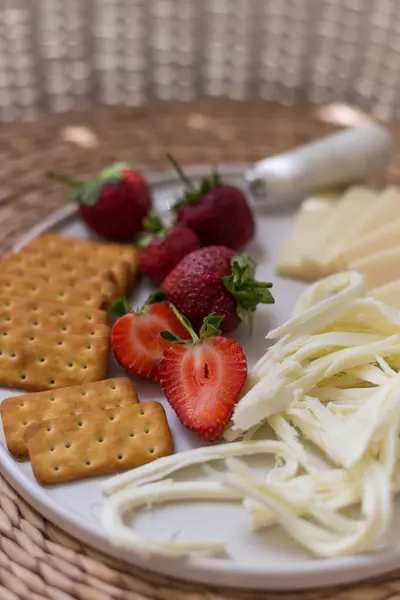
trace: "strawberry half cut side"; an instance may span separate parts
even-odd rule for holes
[[[161,334],[165,339],[175,342],[165,353],[159,367],[159,377],[166,397],[182,423],[205,440],[213,441],[220,438],[231,416],[247,377],[247,362],[242,348],[236,341],[220,336],[219,326],[223,318],[212,314],[206,318],[198,336],[184,317],[178,316],[188,329],[191,336],[191,341],[179,339],[171,333],[166,331]]]
[[[114,303],[110,312],[119,317],[112,329],[111,336],[111,343],[116,359],[121,366],[131,373],[155,380],[159,380],[159,364],[165,351],[170,347],[172,342],[165,339],[160,335],[161,331],[167,329],[184,339],[189,339],[190,336],[172,310],[169,304],[163,301],[165,297],[162,293],[156,293],[151,296],[142,307],[135,311],[131,309],[125,300],[119,300]]]

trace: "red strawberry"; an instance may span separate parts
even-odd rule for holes
[[[222,333],[219,328],[223,317],[209,315],[204,321],[200,331],[200,336],[196,335],[189,323],[185,323],[192,337],[192,342],[185,342],[169,332],[162,332],[164,338],[176,342],[166,351],[159,367],[159,374],[164,393],[182,423],[203,438],[212,441],[220,438],[237,402],[247,376],[247,362],[241,346],[233,340],[218,336]]]
[[[141,272],[148,276],[156,285],[160,285],[163,280],[169,273],[180,261],[186,255],[200,247],[199,239],[195,233],[189,228],[182,226],[177,226],[166,230],[158,216],[151,216],[145,219],[144,224],[145,230],[150,233],[144,234],[140,237],[138,244],[140,248],[139,265]]]
[[[267,304],[275,302],[270,291],[272,284],[259,282],[254,279],[255,271],[255,264],[249,256],[244,254],[237,254],[228,248],[221,246],[211,246],[194,251],[185,257],[171,272],[163,282],[161,287],[168,299],[194,326],[197,331],[206,316],[211,312],[225,316],[221,326],[223,332],[232,332],[237,326],[247,314],[251,322],[258,303]]]
[[[245,196],[241,190],[230,185],[222,184],[218,173],[214,170],[210,177],[203,180],[198,190],[185,175],[176,160],[169,155],[170,160],[187,187],[184,196],[174,206],[178,221],[195,231],[203,246],[214,245],[222,245],[237,250],[241,248],[251,240],[254,235],[255,227],[253,215]]]
[[[72,196],[79,204],[79,212],[82,219],[93,231],[104,237],[120,241],[131,241],[142,229],[142,223],[145,216],[149,213],[152,203],[149,189],[145,180],[141,174],[133,170],[125,163],[115,163],[105,169],[94,179],[88,182],[76,180],[72,180],[54,173],[48,173],[51,178],[67,185],[71,188]]]
[[[121,366],[130,372],[152,379],[158,380],[158,368],[164,352],[171,346],[170,342],[161,337],[160,332],[167,329],[184,339],[189,339],[190,335],[180,322],[168,304],[160,301],[162,299],[159,293],[152,295],[143,307],[133,312],[124,300],[115,301],[110,312],[120,317],[113,326],[111,334],[111,342],[116,359]]]

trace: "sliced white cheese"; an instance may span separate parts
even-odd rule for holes
[[[336,257],[331,258],[337,262],[336,268],[339,270],[346,269],[350,261],[359,259],[379,251],[387,249],[395,245],[400,244],[400,189],[395,187],[388,187],[379,196],[377,202],[367,211],[360,218],[357,231],[353,231],[352,239],[347,243],[336,245],[332,250],[332,254],[336,253]]]
[[[357,186],[349,189],[340,199],[325,226],[321,228],[315,243],[316,243],[317,252],[306,254],[304,261],[310,271],[318,272],[320,277],[337,271],[336,263],[332,259],[336,254],[335,248],[337,249],[342,247],[357,236],[360,228],[360,215],[364,215],[374,206],[377,201],[378,195],[376,191],[362,186]]]
[[[393,186],[391,186],[384,189],[379,195],[378,200],[364,216],[361,221],[362,225],[359,230],[360,233],[364,235],[375,231],[400,216],[400,188]]]
[[[368,290],[374,289],[396,280],[400,279],[400,241],[398,245],[386,250],[369,255],[364,258],[350,262],[349,267],[352,270],[357,271],[365,276],[366,284]]]
[[[292,277],[307,280],[313,280],[314,276],[310,268],[305,268],[303,264],[303,257],[306,255],[312,255],[319,251],[316,242],[320,229],[325,226],[334,210],[339,197],[336,193],[313,196],[303,202],[295,218],[291,232],[278,259],[276,267],[277,273],[282,276]]]
[[[353,234],[358,230],[359,226],[360,216],[370,209],[376,202],[378,196],[377,192],[369,188],[358,186],[351,188],[342,195],[331,217],[323,229],[319,232],[319,240],[320,248],[328,252],[338,243],[342,244],[347,241],[352,239]]]
[[[343,250],[339,256],[342,261],[342,265],[346,266],[353,261],[359,260],[382,251],[388,250],[400,244],[400,202],[399,200],[398,211],[398,215],[396,219],[375,231],[368,234],[362,237],[357,241]]]
[[[369,293],[369,295],[387,304],[392,307],[400,310],[400,279],[396,280],[374,289]]]
[[[369,233],[391,218],[391,212],[400,217],[400,193],[398,192],[395,200],[390,187],[390,193],[384,192],[380,194],[374,190],[366,188],[354,188],[348,192],[346,201],[348,204],[350,196],[351,203],[351,207],[355,207],[361,204],[360,211],[354,223],[345,224],[345,233],[336,238],[328,252],[334,254],[346,244],[346,242],[351,244],[353,240]]]

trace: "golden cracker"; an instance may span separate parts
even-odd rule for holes
[[[49,315],[44,310],[27,312],[25,309],[17,308],[11,309],[4,309],[0,307],[0,327],[7,328],[13,328],[17,327],[30,328],[37,331],[48,331],[54,333],[84,336],[87,340],[89,336],[92,338],[104,338],[108,339],[110,335],[110,329],[107,325],[99,324],[94,324],[80,316],[76,316],[69,320],[65,317],[65,313],[62,310],[53,316]],[[41,301],[34,301],[39,305]]]
[[[65,286],[62,282],[47,283],[30,277],[16,278],[11,275],[4,274],[0,274],[0,295],[21,296],[36,299],[45,299],[55,301],[66,304],[96,308],[103,308],[106,302],[103,296],[90,282],[74,287]]]
[[[29,426],[26,431],[26,441],[34,475],[41,483],[54,483],[113,473],[127,469],[134,468],[173,453],[173,442],[163,406],[155,401],[139,404],[131,404],[121,408],[85,413],[78,416],[60,417]]]
[[[42,299],[34,300],[16,296],[0,295],[0,322],[7,322],[8,313],[26,313],[27,319],[38,317],[40,321],[41,325],[45,326],[47,319],[64,319],[72,328],[72,323],[76,324],[77,333],[84,335],[91,334],[91,328],[95,325],[107,325],[109,321],[107,312],[103,310],[90,308],[91,307],[83,308],[66,304],[60,305],[60,303]],[[84,329],[86,324],[89,330]]]
[[[99,278],[110,282],[116,286],[115,297],[124,296],[128,278],[128,268],[124,263],[118,264],[108,268],[97,258],[90,257],[90,265],[86,259],[70,261],[64,255],[61,257],[55,257],[47,252],[40,254],[30,251],[28,245],[20,251],[3,255],[0,261],[0,271],[3,272],[19,274],[23,272],[33,272],[38,275],[42,275],[46,277],[52,277],[56,271],[58,278],[69,278],[73,277],[85,281]]]
[[[126,293],[130,292],[136,280],[138,273],[138,265],[139,251],[133,245],[125,244],[104,243],[57,235],[58,234],[42,234],[24,247],[23,250],[28,249],[39,254],[45,251],[50,255],[56,257],[63,257],[67,256],[72,260],[72,255],[81,256],[95,256],[102,261],[103,265],[108,266],[123,262],[128,266],[128,279]]]
[[[64,277],[59,274],[58,270],[55,266],[45,274],[40,270],[20,268],[12,268],[7,267],[1,270],[1,276],[8,276],[14,280],[25,280],[27,276],[31,280],[38,281],[51,286],[61,286],[70,293],[72,292],[67,288],[73,288],[73,293],[78,288],[85,287],[89,284],[103,296],[105,308],[109,308],[114,300],[119,297],[119,292],[118,285],[114,282],[100,278],[83,279],[79,276],[70,276]]]
[[[105,410],[139,402],[134,385],[129,378],[114,378],[85,385],[72,386],[55,390],[5,398],[0,406],[0,412],[7,445],[9,452],[19,458],[24,457],[29,452],[25,441],[25,432],[28,426],[46,420],[64,416],[76,415],[94,410]]]
[[[104,338],[90,339],[84,336],[66,335],[60,335],[49,332],[37,331],[32,328],[9,328],[3,325],[0,329],[0,385],[8,386],[31,391],[40,391],[88,383],[104,379],[107,371],[109,340]]]
[[[71,251],[84,250],[88,253],[94,252],[105,258],[110,256],[115,260],[119,260],[122,258],[129,263],[135,262],[138,252],[136,248],[131,245],[106,242],[101,242],[90,240],[47,233],[41,235],[36,238],[26,246],[38,247],[45,247],[52,251],[57,251],[61,247],[64,249],[70,249]]]

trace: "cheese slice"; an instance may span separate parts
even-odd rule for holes
[[[391,222],[398,217],[400,217],[400,188],[393,186],[389,186],[382,191],[377,198],[377,202],[373,204],[369,211],[365,213],[364,217],[361,216],[359,231],[358,229],[359,234],[363,235],[371,233]]]
[[[305,261],[311,269],[318,271],[320,276],[326,275],[337,271],[337,265],[334,259],[337,255],[337,251],[357,236],[360,228],[360,215],[362,216],[374,206],[379,195],[374,190],[361,186],[357,186],[349,189],[340,199],[328,222],[321,229],[316,242],[318,251],[305,257]]]
[[[376,202],[378,195],[374,190],[364,187],[358,186],[351,188],[342,195],[329,221],[320,233],[319,238],[320,248],[330,253],[332,248],[339,243],[342,244],[351,239],[357,231],[359,227],[360,216],[370,209]]]
[[[369,291],[393,281],[400,279],[400,240],[398,245],[386,250],[369,255],[361,259],[350,262],[348,268],[359,272],[365,276],[366,280],[366,286]]]
[[[292,229],[278,258],[276,266],[277,273],[282,276],[297,278],[308,281],[318,278],[318,274],[313,274],[312,269],[304,266],[302,258],[306,255],[313,255],[318,251],[318,247],[316,243],[320,229],[325,226],[332,214],[339,198],[338,194],[330,193],[312,196],[303,202],[295,217]]]
[[[398,212],[398,216],[394,221],[389,223],[375,231],[364,236],[358,241],[344,249],[337,258],[342,260],[343,268],[347,268],[347,265],[353,261],[368,257],[369,255],[390,249],[400,244],[400,203],[399,201]]]
[[[396,280],[374,289],[369,293],[369,295],[383,302],[384,302],[392,307],[400,310],[400,279]]]

